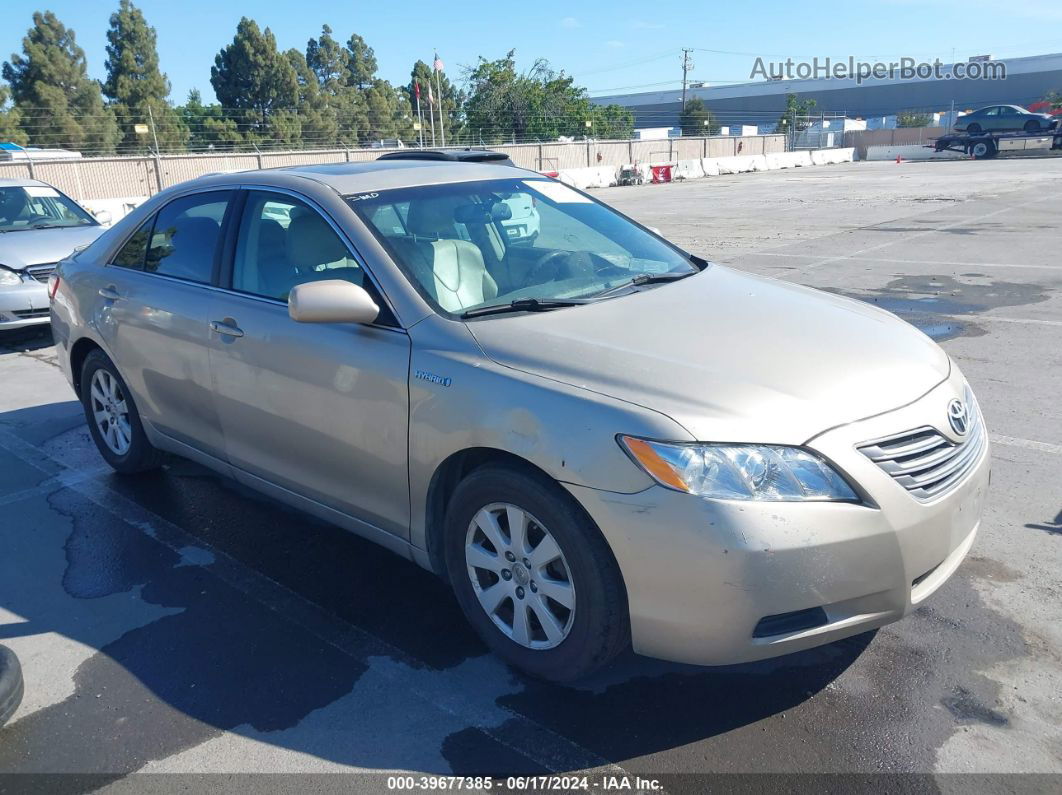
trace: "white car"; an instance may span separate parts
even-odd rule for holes
[[[102,233],[103,227],[89,212],[53,187],[39,181],[27,179],[0,179],[0,331],[50,323],[47,284],[57,262],[70,254],[74,249],[92,242]]]
[[[500,222],[508,237],[510,243],[518,245],[532,245],[539,235],[540,229],[540,217],[535,199],[529,192],[517,192],[502,201],[509,207],[512,213],[511,218]]]

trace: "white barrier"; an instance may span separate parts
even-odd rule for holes
[[[760,155],[735,156],[643,163],[637,163],[626,167],[638,171],[646,182],[652,182],[652,168],[662,166],[671,166],[671,180],[683,180],[759,171],[854,162],[855,148],[833,148],[817,150],[806,150]],[[558,179],[580,189],[618,185],[618,169],[610,166],[560,170]],[[868,151],[875,149],[890,150],[920,149],[917,147],[871,147]],[[890,158],[880,157],[876,159],[896,159],[893,153]]]
[[[103,212],[109,213],[110,219],[104,226],[109,226],[117,222],[142,203],[147,200],[148,196],[140,196],[109,199],[86,199],[79,203],[95,216]]]
[[[618,166],[603,166],[572,169],[563,169],[558,172],[558,179],[563,182],[579,189],[611,187],[618,184]]]
[[[866,161],[879,161],[896,160],[897,157],[901,157],[905,160],[942,160],[963,159],[969,156],[962,153],[946,150],[942,152],[937,152],[930,148],[920,145],[901,145],[897,146],[871,146],[867,147]]]
[[[672,171],[672,178],[675,180],[681,180],[701,178],[707,175],[700,159],[678,160]]]
[[[720,174],[732,174],[757,171],[764,171],[768,169],[767,161],[765,155],[754,155],[750,156],[738,156],[715,158]]]
[[[769,170],[808,166],[812,165],[811,153],[807,151],[795,151],[793,152],[774,153],[765,155],[767,166]]]
[[[823,165],[836,164],[848,162],[853,162],[855,158],[855,148],[837,148],[835,149],[827,149],[811,150],[809,153],[812,165]]]

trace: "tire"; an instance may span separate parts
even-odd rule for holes
[[[989,140],[975,142],[970,147],[970,154],[976,159],[988,159],[996,156],[996,149],[994,144]]]
[[[87,355],[80,376],[80,392],[87,423],[93,439],[101,455],[112,468],[121,474],[133,474],[157,469],[163,463],[163,454],[151,445],[145,433],[136,407],[128,387],[109,358],[98,348]],[[119,423],[123,437],[129,444],[114,446],[114,437],[108,438],[95,415],[96,409],[108,407],[99,403],[92,389],[104,383],[113,383],[116,388],[114,395],[122,400],[117,405],[125,407],[124,423]]]
[[[487,465],[471,472],[456,488],[448,508],[444,525],[445,560],[449,579],[465,616],[490,649],[505,661],[533,677],[557,682],[576,680],[606,665],[630,644],[629,615],[626,594],[619,568],[603,536],[578,503],[545,475],[506,465]],[[465,548],[476,538],[486,539],[479,529],[483,510],[498,510],[503,542],[513,540],[507,535],[508,513],[504,505],[513,506],[527,516],[528,560],[531,566],[521,569],[521,559],[508,564],[502,554],[496,557],[498,572],[469,566]],[[495,613],[489,614],[479,598],[492,584],[508,589]],[[561,557],[540,568],[534,554],[540,552],[547,535],[555,541]],[[530,644],[516,641],[517,608],[527,617]],[[561,602],[546,598],[547,589],[566,599],[565,574],[571,589],[572,610],[567,611]],[[557,621],[551,639],[539,617],[546,608]],[[555,628],[564,624],[560,637]]]
[[[24,683],[20,664],[14,653],[5,646],[0,646],[0,726],[4,725],[17,709],[21,702],[24,692]]]
[[[1024,132],[1032,134],[1038,133],[1041,131],[1042,127],[1039,121],[1032,119],[1025,123],[1024,128]]]
[[[973,135],[979,134],[982,132],[982,128],[980,124],[976,123],[972,123],[966,127],[966,133]]]

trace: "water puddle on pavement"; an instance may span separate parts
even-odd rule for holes
[[[893,313],[910,323],[938,342],[962,336],[981,336],[987,332],[969,317],[996,308],[1036,303],[1047,299],[1047,292],[1040,285],[993,281],[983,273],[962,273],[963,282],[949,276],[918,276],[897,278],[878,290],[858,291],[835,288],[825,288],[830,292],[861,300]]]

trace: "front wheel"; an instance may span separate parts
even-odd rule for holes
[[[1025,132],[1033,134],[1037,133],[1041,131],[1041,125],[1039,121],[1035,120],[1030,120],[1025,123],[1024,128]]]
[[[145,433],[131,393],[112,362],[102,351],[97,349],[88,354],[82,368],[80,382],[81,397],[90,433],[101,455],[113,469],[124,474],[138,473],[158,468],[162,462],[162,453],[152,446]]]
[[[966,129],[966,133],[973,135],[980,134],[982,131],[982,127],[977,123],[970,123]]]
[[[449,578],[464,613],[483,640],[500,657],[530,675],[553,681],[576,680],[605,665],[629,644],[629,619],[625,589],[613,554],[597,528],[573,498],[546,477],[512,467],[491,465],[475,470],[458,485],[448,508],[445,524],[445,552]]]

